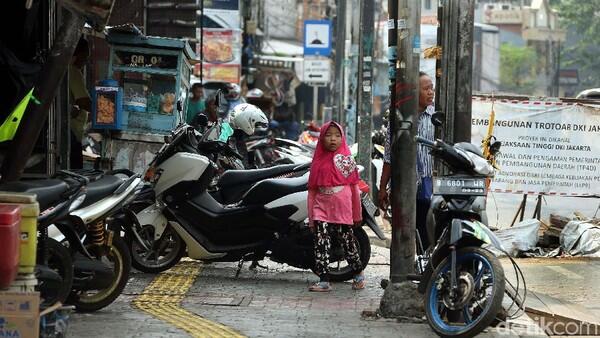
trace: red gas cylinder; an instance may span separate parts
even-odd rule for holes
[[[19,265],[20,227],[21,215],[21,207],[18,205],[4,205],[0,204],[0,243],[3,243],[0,246],[0,289],[8,287],[15,278],[17,274]]]

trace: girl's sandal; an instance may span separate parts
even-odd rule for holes
[[[332,290],[332,288],[328,282],[319,282],[314,284],[309,287],[309,291],[314,292],[328,292]]]
[[[360,276],[355,276],[353,280],[352,287],[353,290],[361,290],[365,288],[366,284],[365,280],[364,275],[358,275]]]

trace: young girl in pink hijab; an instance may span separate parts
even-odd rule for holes
[[[309,287],[309,291],[322,292],[332,291],[328,278],[331,241],[331,235],[336,236],[342,244],[347,261],[355,273],[352,285],[353,289],[363,289],[365,285],[363,270],[358,248],[358,244],[353,232],[353,226],[360,224],[362,217],[360,194],[358,186],[359,178],[356,163],[352,157],[341,126],[337,123],[332,121],[322,126],[311,166],[308,187],[308,210],[310,225],[315,235],[315,271],[321,280]]]

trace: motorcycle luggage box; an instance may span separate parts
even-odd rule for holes
[[[19,263],[20,228],[21,216],[21,209],[19,205],[0,205],[0,242],[2,245],[0,248],[0,289],[7,288],[16,277],[18,271]]]

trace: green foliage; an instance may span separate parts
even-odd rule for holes
[[[500,52],[500,82],[501,90],[512,93],[530,95],[533,91],[535,87],[535,81],[533,77],[535,72],[536,60],[536,53],[531,47],[520,47],[505,43],[501,45]]]
[[[560,24],[562,29],[574,29],[578,34],[577,40],[574,46],[563,49],[562,55],[561,68],[577,66],[582,87],[587,88],[596,87],[600,87],[600,0],[554,0],[550,2],[559,12]]]

